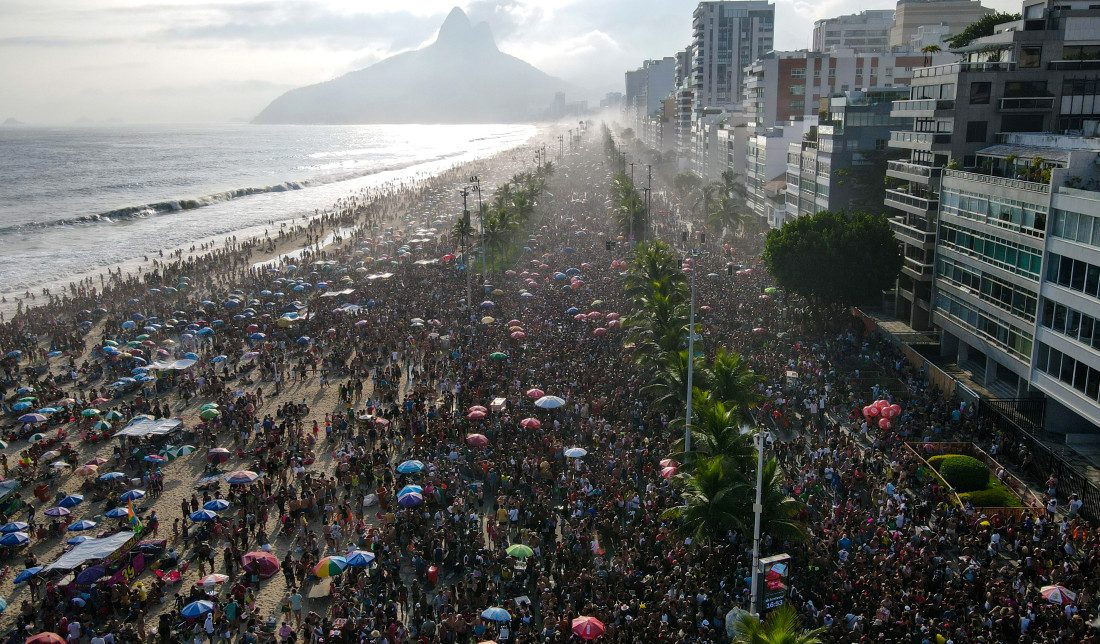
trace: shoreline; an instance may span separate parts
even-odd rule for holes
[[[141,276],[146,270],[153,269],[158,258],[168,259],[182,252],[184,257],[198,259],[212,251],[223,247],[234,239],[236,243],[263,242],[268,235],[276,241],[276,248],[270,253],[255,252],[253,264],[268,263],[278,256],[306,250],[312,245],[303,241],[313,223],[333,213],[340,203],[350,200],[364,200],[385,207],[385,200],[408,198],[406,193],[432,189],[432,184],[460,171],[482,164],[491,163],[535,141],[548,142],[547,133],[555,129],[555,124],[532,124],[533,134],[517,144],[510,144],[489,154],[457,161],[449,157],[312,186],[293,191],[251,195],[233,201],[301,193],[317,188],[331,188],[350,183],[342,196],[316,207],[312,213],[269,221],[194,239],[190,244],[171,246],[136,255],[124,261],[107,263],[85,271],[45,280],[28,287],[0,293],[0,323],[10,321],[22,302],[24,311],[51,302],[42,290],[47,288],[52,295],[67,294],[71,285],[98,279],[105,283],[104,276],[113,274],[123,279]],[[216,203],[168,216],[184,216],[221,204]],[[28,290],[34,297],[26,297]]]

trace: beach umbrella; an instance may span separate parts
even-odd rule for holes
[[[482,420],[487,416],[486,412],[478,410],[474,410],[467,413],[466,417],[470,420]]]
[[[28,523],[16,521],[17,522],[10,522],[0,527],[0,534],[7,534],[17,532],[26,531],[29,527]]]
[[[572,447],[564,450],[564,455],[569,458],[580,458],[584,457],[588,453],[585,449],[578,447]]]
[[[121,472],[109,472],[98,476],[99,480],[108,481],[120,479],[125,477],[125,474]]]
[[[12,405],[12,409],[17,412],[24,411],[31,408],[33,406],[32,402],[28,401],[21,401],[23,402],[18,402]]]
[[[97,409],[93,408],[82,410],[81,414],[83,417],[88,418],[99,416],[101,412]]]
[[[347,560],[343,557],[339,556],[328,556],[321,559],[313,568],[313,574],[319,578],[332,577],[341,574],[348,566]]]
[[[212,420],[219,417],[222,414],[216,409],[209,409],[202,411],[199,415],[202,420],[207,421]]]
[[[188,604],[183,607],[180,614],[184,617],[190,619],[198,618],[214,610],[214,606],[212,602],[204,600],[199,600]]]
[[[189,519],[194,522],[207,522],[216,520],[218,517],[217,513],[213,511],[205,509],[201,509],[190,514]]]
[[[1051,585],[1040,588],[1040,594],[1048,602],[1065,606],[1072,604],[1076,599],[1078,594],[1060,585]]]
[[[41,632],[25,639],[25,644],[66,644],[66,639],[57,634],[52,632]]]
[[[84,500],[83,495],[77,494],[71,494],[73,495],[68,495],[61,499],[58,503],[59,506],[67,508],[71,508],[81,504]]]
[[[228,449],[219,447],[208,450],[207,455],[207,460],[212,463],[218,464],[226,462],[230,457],[231,453]]]
[[[239,470],[227,474],[224,478],[229,485],[246,485],[252,483],[258,479],[259,475],[255,472],[247,470]]]
[[[142,459],[146,462],[157,463],[165,463],[168,459],[160,455],[151,454],[146,456]]]
[[[413,507],[418,505],[423,502],[423,498],[422,494],[412,492],[399,497],[398,502],[401,507]]]
[[[545,396],[545,392],[543,390],[536,388],[532,388],[527,391],[526,395],[529,399],[536,400]]]
[[[218,355],[209,361],[216,364],[224,362],[228,359],[226,355]]]
[[[376,555],[368,551],[358,550],[352,550],[346,557],[346,562],[347,566],[352,567],[365,568],[375,561]]]
[[[591,640],[597,638],[605,632],[605,625],[599,620],[593,617],[585,616],[581,616],[572,620],[572,630],[575,635],[584,640]]]
[[[72,523],[68,526],[67,531],[76,532],[88,530],[95,528],[97,524],[95,521],[87,520],[83,520]]]
[[[254,570],[263,578],[268,578],[277,573],[280,567],[280,563],[273,553],[261,551],[254,551],[244,554],[241,559],[242,567],[246,570],[250,571]]]
[[[490,354],[489,357],[494,360],[504,360],[508,358],[508,356],[506,353],[497,351]]]
[[[222,499],[215,499],[205,503],[202,509],[217,512],[227,509],[230,505],[229,501]]]
[[[482,434],[476,433],[471,433],[466,436],[466,442],[470,445],[476,447],[486,447],[489,443],[488,438]]]
[[[35,433],[29,437],[28,441],[32,443],[37,442],[45,438],[44,434],[39,433]]]
[[[504,623],[512,621],[510,613],[503,608],[499,607],[490,607],[481,612],[481,617],[484,619],[495,622]]]
[[[663,478],[668,479],[675,475],[678,471],[677,467],[673,466],[666,466],[661,469],[660,474]]]
[[[556,409],[561,407],[566,403],[561,397],[547,395],[540,398],[535,402],[535,406],[542,409]]]
[[[418,460],[409,460],[401,463],[397,466],[396,471],[401,474],[412,474],[421,472],[425,467],[424,463]]]
[[[105,512],[104,515],[109,518],[120,518],[128,516],[128,509],[125,507],[117,507],[112,509]]]
[[[72,465],[65,461],[56,461],[52,463],[51,462],[50,467],[54,470],[59,470],[68,469],[72,467]]]
[[[121,494],[119,498],[124,502],[129,502],[141,499],[146,496],[146,492],[138,489],[131,489]]]
[[[17,419],[20,423],[29,424],[34,424],[47,421],[47,417],[45,415],[38,413],[29,413],[21,416]]]
[[[226,582],[230,578],[226,575],[217,573],[212,573],[200,579],[197,583],[205,587],[212,587]]]
[[[116,410],[110,410],[103,415],[106,420],[113,421],[121,420],[123,418],[123,414]]]
[[[103,420],[99,420],[93,425],[93,429],[100,431],[106,431],[110,430],[113,426],[108,422]]]
[[[479,411],[484,413],[488,413],[488,408],[481,405],[474,405],[469,407],[467,411],[470,412]]]
[[[511,557],[522,560],[530,557],[534,555],[534,551],[529,546],[522,544],[512,544],[506,549],[506,553]]]
[[[30,540],[29,535],[24,532],[20,531],[18,532],[9,533],[0,537],[0,546],[14,547],[27,544]]]
[[[541,422],[537,418],[529,417],[521,420],[519,424],[525,429],[529,429],[533,430],[541,428]]]
[[[413,493],[418,494],[422,494],[423,490],[421,486],[413,484],[410,484],[405,486],[398,492],[397,497],[399,498],[407,494]]]
[[[78,545],[86,541],[89,537],[82,535],[75,535],[66,540],[67,545]]]
[[[14,584],[22,584],[38,574],[43,568],[43,566],[34,566],[19,572],[14,579]]]
[[[71,511],[69,509],[58,506],[46,509],[43,512],[44,515],[54,517],[59,517],[71,515]]]

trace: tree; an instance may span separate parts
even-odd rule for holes
[[[921,48],[921,52],[925,54],[924,66],[930,66],[932,57],[933,54],[941,52],[942,48],[936,44],[930,44]]]
[[[676,175],[673,180],[673,187],[679,198],[682,203],[687,203],[692,195],[698,188],[702,182],[700,178],[693,173],[684,171]]]
[[[734,625],[735,634],[731,644],[821,644],[825,630],[821,628],[807,630],[803,629],[795,609],[790,605],[785,605],[775,610],[771,611],[763,622],[759,617],[745,613]]]
[[[1021,15],[1017,13],[996,12],[984,16],[966,27],[960,32],[948,38],[946,42],[951,49],[958,49],[970,44],[974,39],[992,35],[997,24],[1021,20]]]
[[[885,215],[823,211],[813,215],[789,220],[781,228],[768,232],[762,259],[780,287],[804,296],[814,304],[813,310],[821,314],[836,313],[845,308],[873,300],[894,283],[900,271],[903,260]]]
[[[757,387],[764,379],[754,372],[740,354],[728,351],[725,347],[720,347],[711,361],[708,374],[710,391],[714,398],[729,408],[731,412],[736,414],[737,425],[749,420],[749,412],[759,404],[761,398]]]
[[[451,233],[455,243],[458,248],[464,251],[467,249],[471,240],[475,235],[475,230],[468,215],[464,214],[458,217],[453,226]]]
[[[693,388],[692,449],[690,454],[683,454],[683,439],[674,442],[674,449],[681,450],[681,456],[686,468],[690,468],[690,461],[694,458],[719,457],[724,459],[726,465],[740,471],[750,471],[754,465],[755,450],[750,434],[742,433],[742,424],[744,420],[738,411],[729,407],[714,397],[709,391]],[[682,421],[677,423],[682,429]]]

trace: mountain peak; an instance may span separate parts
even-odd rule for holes
[[[496,46],[492,33],[487,23],[480,23],[475,27],[461,8],[456,6],[450,12],[441,27],[434,45],[445,47],[466,47],[483,46],[490,47],[495,50]]]

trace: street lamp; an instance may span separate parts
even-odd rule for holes
[[[480,179],[478,175],[471,176],[469,182],[473,184],[472,189],[477,193],[478,199],[479,227],[479,241],[481,260],[482,288],[484,293],[484,281],[486,278],[486,263],[484,243],[484,219],[482,203],[482,193],[480,185]]]
[[[766,433],[762,426],[756,436],[758,454],[756,484],[756,495],[753,510],[755,515],[752,557],[750,613],[755,616],[759,616],[759,599],[760,591],[758,582],[760,563],[760,541],[762,514],[762,474],[764,463],[763,455],[766,442]]]
[[[690,453],[691,447],[692,401],[693,385],[694,357],[695,323],[695,302],[696,298],[695,277],[698,268],[695,261],[699,256],[698,248],[694,247],[690,250],[690,296],[688,342],[685,422],[684,447],[685,454]],[[690,238],[694,243],[694,237],[685,232],[684,237],[685,242]],[[700,234],[700,243],[705,245],[705,234]]]

